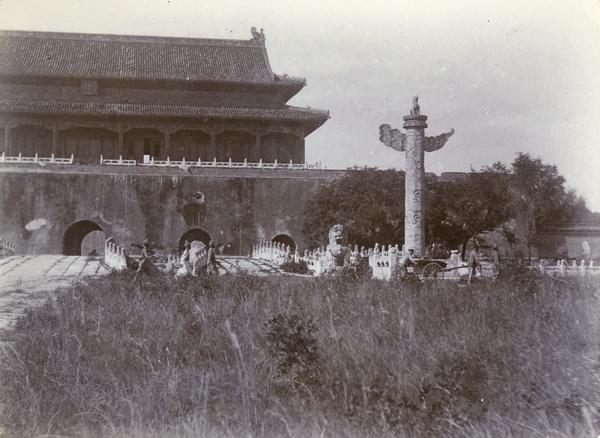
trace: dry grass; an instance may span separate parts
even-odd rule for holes
[[[2,413],[6,437],[45,436],[182,437],[209,436],[307,437],[342,436],[380,437],[425,436],[480,437],[569,437],[596,436],[600,431],[599,283],[573,279],[556,280],[523,274],[494,283],[483,282],[467,287],[446,283],[389,283],[345,277],[329,279],[283,278],[257,278],[242,274],[176,281],[158,277],[150,283],[134,285],[128,273],[83,281],[20,318],[1,357]]]

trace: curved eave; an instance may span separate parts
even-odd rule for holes
[[[134,81],[140,84],[150,84],[154,88],[160,88],[159,83],[171,84],[180,89],[202,89],[226,91],[232,91],[241,90],[245,92],[265,92],[271,94],[280,94],[286,102],[299,93],[306,84],[305,78],[299,78],[291,80],[280,80],[276,79],[271,82],[260,83],[252,82],[218,80],[206,81],[196,81],[176,79],[147,79],[141,80],[137,78],[89,78],[40,76],[26,76],[6,75],[0,74],[0,81],[21,83],[44,84],[50,83],[55,85],[75,80],[88,79],[102,81],[112,81],[116,83],[123,81]]]
[[[293,107],[275,108],[220,107],[212,106],[139,104],[129,103],[107,103],[71,101],[28,100],[20,99],[0,99],[0,113],[9,114],[48,115],[57,116],[118,117],[172,118],[212,119],[262,121],[276,122],[281,121],[298,123],[306,127],[306,136],[322,125],[329,117],[329,112],[325,110]]]

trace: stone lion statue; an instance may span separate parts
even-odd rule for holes
[[[329,235],[329,243],[327,247],[327,254],[331,256],[333,260],[333,266],[338,267],[342,267],[349,262],[351,251],[349,246],[345,245],[345,238],[343,226],[339,224],[335,224],[330,230]]]

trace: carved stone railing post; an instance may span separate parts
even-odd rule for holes
[[[127,257],[125,249],[115,243],[113,238],[111,237],[106,240],[105,244],[104,259],[105,264],[110,267],[117,270],[123,270],[127,269]]]

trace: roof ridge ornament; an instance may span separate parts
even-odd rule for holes
[[[256,27],[252,27],[251,30],[252,35],[252,39],[251,41],[253,45],[256,45],[265,46],[265,36],[262,28],[261,27],[260,33],[257,31]]]

